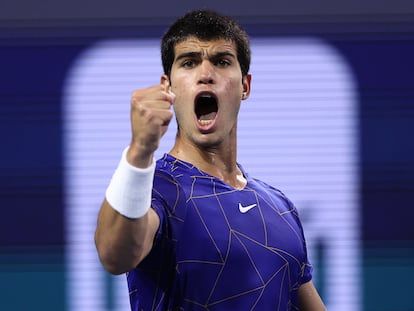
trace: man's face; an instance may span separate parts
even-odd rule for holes
[[[170,81],[171,89],[175,94],[174,110],[179,128],[179,139],[189,140],[189,142],[198,146],[213,146],[221,143],[227,139],[231,139],[236,136],[237,118],[241,100],[248,97],[250,90],[250,74],[242,78],[240,66],[237,57],[237,51],[236,46],[233,42],[222,39],[207,41],[201,41],[196,38],[192,37],[175,45],[175,58],[171,70]]]

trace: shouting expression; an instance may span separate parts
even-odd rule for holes
[[[178,139],[187,144],[204,147],[214,147],[236,139],[237,119],[241,101],[249,96],[251,75],[242,76],[241,69],[237,57],[237,48],[233,42],[222,39],[218,39],[210,41],[201,41],[193,36],[186,40],[179,43],[175,46],[175,58],[171,70],[170,81],[165,77],[163,82],[168,84],[175,95],[174,109],[178,125]]]

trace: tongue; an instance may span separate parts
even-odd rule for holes
[[[199,120],[204,121],[213,120],[215,118],[217,113],[215,112],[210,112],[212,113],[205,114],[200,116],[199,119]]]

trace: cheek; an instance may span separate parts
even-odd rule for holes
[[[189,83],[188,79],[177,79],[176,77],[176,79],[172,81],[172,89],[171,87],[172,92],[176,95],[176,101],[178,101],[183,102],[183,103],[188,101],[191,95],[192,90],[191,92],[192,85],[193,84]]]
[[[229,78],[228,78],[225,84],[226,92],[229,94],[236,94],[240,95],[240,100],[243,92],[243,85],[242,81],[240,77],[231,77]]]
[[[192,111],[193,111],[192,105],[188,105],[189,101],[189,100],[184,97],[183,97],[182,93],[177,92],[175,102],[174,101],[173,108],[174,112],[177,123],[182,125],[187,122],[193,117]],[[180,94],[182,95],[177,95],[177,93]]]

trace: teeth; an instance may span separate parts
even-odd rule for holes
[[[213,121],[211,120],[200,120],[199,118],[198,122],[202,125],[205,126],[203,125],[207,125],[211,123]]]

